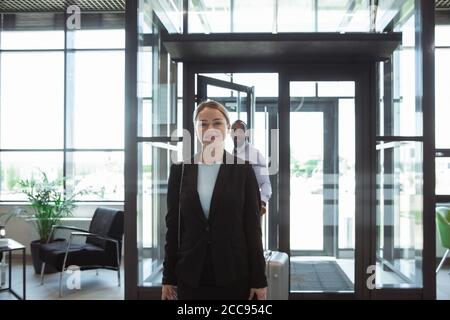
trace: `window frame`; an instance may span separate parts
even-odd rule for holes
[[[68,91],[68,84],[70,80],[71,72],[68,62],[75,52],[122,52],[124,56],[124,65],[125,63],[125,39],[122,48],[74,48],[68,45],[72,35],[73,30],[68,30],[66,22],[64,25],[64,45],[63,49],[3,49],[0,41],[0,63],[2,58],[3,53],[16,53],[59,52],[64,54],[64,91],[63,114],[63,148],[39,149],[29,149],[17,148],[3,149],[0,144],[0,155],[9,152],[37,152],[41,153],[52,152],[59,152],[63,154],[63,161],[62,165],[64,177],[73,173],[67,168],[70,168],[71,155],[76,152],[102,152],[106,153],[117,152],[121,152],[125,162],[125,140],[122,148],[72,148],[68,146],[68,141],[69,133],[72,133],[73,129],[70,124],[68,115],[74,113],[72,101],[70,101],[71,96]],[[116,204],[120,205],[124,204],[125,198],[125,191],[121,200],[110,200],[106,199],[92,200],[76,200],[77,203],[85,203],[89,204],[96,203]],[[3,200],[0,191],[0,205],[20,203],[26,203],[29,201],[19,200]],[[69,186],[63,181],[64,190],[70,192]],[[125,25],[121,28],[112,28],[118,30],[123,30],[125,35]],[[0,34],[5,31],[0,24]],[[97,30],[110,30],[107,28],[98,28]],[[5,14],[0,14],[0,19]],[[0,75],[0,85],[2,79]],[[125,95],[125,85],[124,87],[124,97]],[[125,100],[123,109],[125,110]],[[125,14],[123,18],[125,21]]]

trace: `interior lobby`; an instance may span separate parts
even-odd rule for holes
[[[199,150],[192,116],[197,105],[206,100],[216,100],[226,107],[232,121],[243,120],[249,128],[248,141],[265,157],[272,191],[261,222],[264,251],[287,253],[288,279],[282,290],[288,300],[383,299],[450,300],[450,148],[450,128],[446,121],[450,116],[450,0],[4,0],[0,2],[0,253],[0,300],[160,300],[166,237],[167,191],[171,163],[187,159]],[[51,187],[52,205],[65,198],[59,210],[46,211],[34,193],[42,186]],[[224,149],[233,153],[233,140],[228,136]],[[10,240],[2,246],[2,238]]]

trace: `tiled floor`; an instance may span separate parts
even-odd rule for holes
[[[99,270],[99,275],[97,276],[95,270],[85,271],[80,273],[81,286],[81,290],[69,290],[65,284],[70,275],[65,275],[63,282],[63,297],[59,298],[58,294],[59,286],[59,274],[46,275],[44,285],[40,286],[40,276],[35,274],[32,265],[28,264],[26,269],[27,295],[27,299],[32,300],[56,300],[60,299],[65,300],[120,300],[124,299],[123,282],[124,274],[122,269],[121,280],[121,287],[117,287],[117,272],[108,270]],[[450,300],[450,267],[447,266],[442,268],[437,277],[437,298],[440,300]],[[20,295],[22,288],[22,283],[21,266],[19,266],[19,261],[13,261],[13,287]],[[352,264],[343,262],[339,260],[337,261],[349,278],[353,280],[354,275],[353,272]],[[16,298],[11,294],[4,292],[0,294],[0,300],[13,300]]]
[[[123,280],[124,278],[123,267],[121,273],[121,287],[118,287],[117,272],[109,270],[99,270],[98,277],[95,270],[84,271],[80,273],[80,290],[75,289],[69,290],[67,284],[68,280],[75,279],[69,274],[65,274],[63,280],[63,297],[59,299],[59,281],[60,273],[46,275],[43,286],[40,285],[40,275],[36,275],[31,264],[28,264],[26,270],[26,296],[27,300],[56,300],[60,299],[65,300],[120,300],[124,299],[124,287]],[[22,294],[22,268],[19,261],[13,261],[13,288],[18,294]],[[16,298],[11,294],[3,291],[0,295],[0,300],[11,300]]]

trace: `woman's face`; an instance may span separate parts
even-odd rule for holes
[[[229,129],[225,116],[218,110],[211,108],[207,107],[198,114],[196,122],[196,131],[197,137],[204,147],[214,142],[218,143],[224,141]]]

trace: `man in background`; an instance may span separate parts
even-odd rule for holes
[[[233,138],[234,148],[233,152],[235,156],[245,161],[249,161],[252,165],[258,182],[261,196],[261,215],[265,214],[267,210],[267,204],[271,196],[272,192],[266,161],[262,154],[251,144],[248,141],[248,137],[246,137],[247,127],[246,123],[241,120],[236,120],[231,127],[231,137]]]

